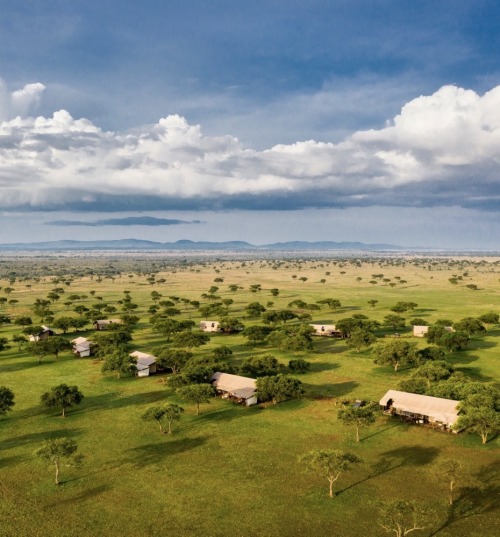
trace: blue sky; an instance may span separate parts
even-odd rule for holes
[[[288,240],[349,240],[443,247],[500,249],[500,53],[500,5],[494,1],[400,1],[188,0],[0,1],[0,242],[131,237],[155,240],[247,240],[256,244]]]

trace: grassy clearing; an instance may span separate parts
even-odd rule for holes
[[[392,498],[421,499],[431,503],[439,515],[432,528],[418,535],[489,537],[500,533],[498,500],[498,438],[483,446],[478,436],[441,434],[380,416],[375,425],[362,431],[362,443],[356,444],[353,431],[337,421],[335,402],[344,398],[378,399],[410,372],[391,369],[374,365],[370,351],[350,352],[342,341],[317,338],[314,350],[304,356],[313,363],[311,372],[300,377],[307,389],[303,399],[265,408],[244,408],[215,398],[196,418],[194,407],[183,404],[159,377],[118,379],[101,374],[99,364],[63,353],[57,361],[48,356],[39,367],[37,359],[14,346],[0,353],[0,385],[7,385],[17,394],[14,411],[0,421],[0,523],[3,536],[179,535],[236,536],[350,536],[386,534],[375,524],[378,500]],[[88,293],[93,290],[109,304],[116,304],[129,289],[141,320],[131,348],[150,351],[163,340],[148,325],[151,290],[196,300],[212,285],[220,286],[217,294],[234,300],[229,313],[247,324],[257,323],[244,318],[244,306],[250,301],[271,302],[279,310],[298,297],[311,304],[324,297],[338,298],[342,304],[341,310],[313,312],[315,322],[330,323],[358,312],[381,321],[397,301],[414,301],[419,307],[405,318],[422,317],[432,322],[440,318],[458,319],[500,309],[499,266],[492,260],[468,266],[447,265],[446,260],[415,264],[408,259],[405,266],[365,261],[358,265],[330,260],[296,262],[287,260],[274,269],[272,262],[250,260],[207,263],[161,272],[165,284],[150,286],[143,275],[124,273],[121,278],[99,282],[86,275],[75,279],[65,293],[86,293],[85,306],[97,301]],[[297,458],[309,450],[339,447],[355,451],[365,462],[338,482],[334,500],[328,498],[328,482],[322,477],[304,471]],[[484,382],[498,382],[499,327],[491,327],[485,336],[475,338],[469,350],[448,357],[455,367]],[[461,499],[453,511],[447,509],[445,491],[434,481],[432,469],[443,456],[466,461],[481,475],[486,488],[481,492],[458,491]],[[74,437],[87,461],[81,469],[62,467],[60,488],[52,485],[52,469],[34,459],[33,452],[45,438]],[[61,382],[78,385],[86,399],[64,419],[39,405],[40,394]],[[38,281],[15,281],[10,298],[20,302],[2,307],[2,313],[33,316],[30,307],[36,298],[44,298],[55,285],[48,276]],[[201,356],[222,343],[231,347],[236,364],[251,355],[272,353],[285,364],[295,356],[263,345],[248,346],[244,337],[213,335],[209,345],[194,352]],[[171,437],[159,435],[155,424],[139,418],[148,407],[162,401],[182,404],[187,410]],[[11,337],[21,329],[11,324],[0,327],[0,337]],[[182,318],[202,319],[193,308],[181,306]],[[458,285],[449,284],[450,276],[467,272]],[[382,273],[389,282],[370,283],[373,274]],[[59,315],[70,314],[60,302],[53,306]],[[261,284],[263,291],[250,293],[251,284]],[[233,294],[228,288],[231,283],[244,287]],[[279,288],[279,297],[271,297],[270,288]],[[116,259],[107,263],[126,266],[126,262]],[[51,268],[60,261],[42,261]],[[215,277],[224,277],[224,283],[214,283]],[[478,292],[465,287],[477,283]],[[367,301],[378,300],[373,309]],[[10,286],[4,278],[0,286]]]

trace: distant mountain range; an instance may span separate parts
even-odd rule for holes
[[[253,250],[288,250],[365,250],[369,251],[384,250],[404,250],[404,247],[386,244],[367,244],[359,242],[341,242],[325,241],[313,242],[299,241],[283,242],[261,245],[254,245],[244,241],[212,242],[184,240],[166,243],[134,239],[79,241],[67,240],[27,243],[0,244],[0,250],[7,251],[22,251],[33,250],[42,251],[83,250],[169,250],[186,251],[217,250],[221,251],[228,250],[232,251]]]

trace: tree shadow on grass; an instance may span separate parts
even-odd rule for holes
[[[309,371],[312,372],[320,372],[327,371],[335,369],[337,369],[341,366],[338,363],[334,362],[311,362],[311,367]]]
[[[197,416],[196,423],[182,428],[184,430],[194,427],[199,427],[198,423],[221,423],[233,421],[234,419],[238,419],[253,415],[257,412],[263,410],[257,405],[252,408],[248,407],[242,408],[242,406],[228,401],[224,407],[213,410],[206,410],[201,412],[199,416]]]
[[[25,461],[26,457],[18,455],[14,456],[0,458],[0,469],[6,469],[20,462]]]
[[[433,447],[424,447],[416,445],[412,446],[398,448],[384,452],[376,463],[372,465],[372,472],[366,477],[341,490],[337,494],[344,492],[360,484],[387,473],[403,466],[416,467],[424,466],[432,463],[439,454],[440,450]]]
[[[126,456],[124,463],[139,467],[144,467],[150,465],[155,465],[161,462],[168,457],[198,448],[206,443],[209,437],[205,436],[191,438],[182,438],[172,439],[166,438],[165,442],[144,445],[130,449],[125,452]]]
[[[91,500],[102,494],[106,492],[112,488],[109,484],[103,484],[84,490],[77,494],[67,498],[63,499],[58,499],[52,503],[46,504],[45,508],[50,508],[68,504],[72,505],[77,505],[77,503],[82,501]],[[68,482],[74,481],[74,479],[70,479],[66,480],[61,480],[61,486]]]
[[[44,365],[46,362],[42,361],[39,365],[37,358],[32,361],[17,361],[7,364],[8,365],[2,364],[0,370],[3,373],[14,372],[23,370],[30,369],[38,368]]]
[[[116,409],[130,406],[147,405],[166,400],[168,394],[164,391],[151,391],[122,397],[116,392],[93,396],[85,397],[81,405],[77,408],[70,409],[69,412],[74,415],[86,412],[104,409]]]
[[[305,391],[305,398],[311,399],[315,399],[327,397],[333,398],[342,397],[350,393],[358,387],[359,383],[355,381],[346,381],[348,382],[321,384],[318,385],[303,383],[303,387]]]
[[[65,437],[66,438],[72,438],[82,434],[83,430],[74,428],[75,429],[60,429],[35,433],[31,433],[2,440],[0,443],[0,450],[5,450],[15,448],[21,446],[33,444],[39,444],[45,440]]]
[[[484,375],[479,367],[457,367],[454,369],[458,372],[463,372],[466,376],[471,377],[475,380],[485,382],[489,382],[495,380],[494,378],[490,376]]]
[[[468,488],[462,489],[462,493],[448,509],[445,520],[431,533],[429,537],[435,536],[442,530],[461,520],[480,515],[485,515],[498,512],[498,499],[500,495],[500,488],[499,481],[500,471],[497,463],[494,463],[481,469],[477,476],[479,480],[483,485],[482,489],[474,488]]]

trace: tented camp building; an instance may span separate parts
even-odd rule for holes
[[[137,371],[136,373],[138,377],[145,377],[150,375],[156,373],[157,369],[156,362],[157,358],[155,356],[139,351],[134,351],[129,355],[136,360],[136,365]]]
[[[416,423],[433,425],[444,430],[450,430],[452,426],[456,421],[458,417],[458,409],[459,401],[393,390],[389,390],[379,402],[385,413],[400,416],[404,419]]]
[[[199,326],[201,331],[208,332],[219,332],[221,331],[220,324],[218,321],[212,321],[206,320],[208,321],[201,321]]]
[[[330,325],[312,324],[310,325],[314,330],[313,336],[314,335],[330,337],[342,338],[342,332],[336,329],[336,325],[332,324]]]
[[[226,373],[216,372],[212,377],[212,384],[223,398],[235,400],[233,401],[249,406],[257,404],[256,387],[256,380],[251,378]]]
[[[92,352],[91,348],[92,342],[88,340],[84,337],[77,337],[71,341],[74,354],[80,357],[89,357]]]

